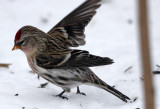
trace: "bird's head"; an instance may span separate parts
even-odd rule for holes
[[[12,50],[20,49],[26,54],[31,53],[35,50],[37,43],[36,45],[37,39],[35,36],[38,36],[38,32],[37,31],[38,29],[34,27],[30,26],[25,26],[23,27],[22,28],[18,30],[15,36],[14,42],[14,46]]]

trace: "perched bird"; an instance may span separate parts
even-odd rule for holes
[[[87,25],[95,14],[96,12],[95,10],[100,7],[100,0],[87,0],[63,19],[47,33],[44,32],[35,27],[31,26],[25,26],[18,30],[15,36],[15,41],[14,39],[15,44],[13,50],[17,49],[21,49],[26,55],[29,64],[33,71],[41,77],[58,86],[62,88],[63,90],[58,96],[65,99],[69,99],[62,94],[68,92],[69,92],[71,88],[77,87],[77,93],[85,95],[85,94],[80,92],[79,87],[82,84],[90,85],[98,87],[103,89],[111,93],[119,98],[125,102],[131,99],[114,88],[107,84],[94,74],[94,73],[89,67],[99,66],[104,65],[108,65],[113,63],[113,60],[107,57],[103,57],[97,56],[91,54],[87,51],[75,49],[71,49],[71,48],[80,46],[85,45],[85,37],[84,30]]]

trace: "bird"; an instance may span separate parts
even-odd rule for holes
[[[96,9],[98,9],[101,5],[101,0],[86,0],[80,5],[65,17],[50,30],[46,33],[39,29],[33,26],[28,25],[24,26],[18,30],[15,36],[13,50],[19,49],[23,51],[27,57],[28,63],[32,70],[36,73],[41,77],[45,79],[51,83],[60,87],[64,90],[59,94],[57,96],[63,99],[69,99],[62,95],[66,92],[70,92],[71,88],[77,88],[77,94],[85,95],[85,93],[82,93],[79,88],[80,85],[89,85],[97,87],[103,89],[108,92],[114,95],[123,101],[127,102],[131,99],[113,87],[109,85],[99,78],[90,68],[91,67],[106,65],[110,65],[115,62],[113,60],[107,57],[103,57],[90,54],[87,50],[74,49],[77,47],[85,45],[85,28],[91,20],[96,13]]]

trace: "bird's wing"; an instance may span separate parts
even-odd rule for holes
[[[102,57],[89,54],[89,52],[87,51],[77,50],[73,50],[70,54],[63,56],[62,56],[59,58],[57,58],[53,55],[43,55],[43,54],[36,56],[36,61],[37,65],[43,68],[49,69],[62,68],[76,68],[89,67],[105,65],[112,64],[113,62],[113,60],[107,57]]]
[[[95,14],[96,13],[96,9],[101,6],[100,5],[99,2],[102,0],[86,0],[86,1],[79,6],[79,7],[74,10],[60,21],[57,25],[50,30],[47,34],[51,35],[49,36],[53,36],[56,34],[54,33],[61,32],[66,32],[66,33],[68,37],[69,42],[70,40],[69,46],[73,47],[77,47],[81,45],[84,45],[85,43],[85,39],[84,41],[85,37],[84,30],[87,25]]]

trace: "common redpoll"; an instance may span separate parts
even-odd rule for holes
[[[54,27],[47,33],[44,32],[32,26],[25,26],[18,30],[15,37],[13,50],[20,49],[26,54],[28,62],[33,71],[43,78],[56,85],[62,88],[64,91],[57,95],[62,98],[68,98],[61,95],[65,92],[69,92],[71,88],[77,87],[77,93],[85,95],[85,94],[80,92],[79,87],[81,84],[92,85],[103,89],[111,93],[119,98],[125,102],[131,99],[114,88],[110,86],[103,81],[94,74],[89,67],[113,64],[113,60],[107,57],[103,57],[92,55],[87,51],[82,50],[72,49],[69,47],[77,47],[85,44],[85,40],[84,29],[90,21],[96,12],[95,10],[100,7],[99,0],[87,0],[72,12],[63,19]]]

